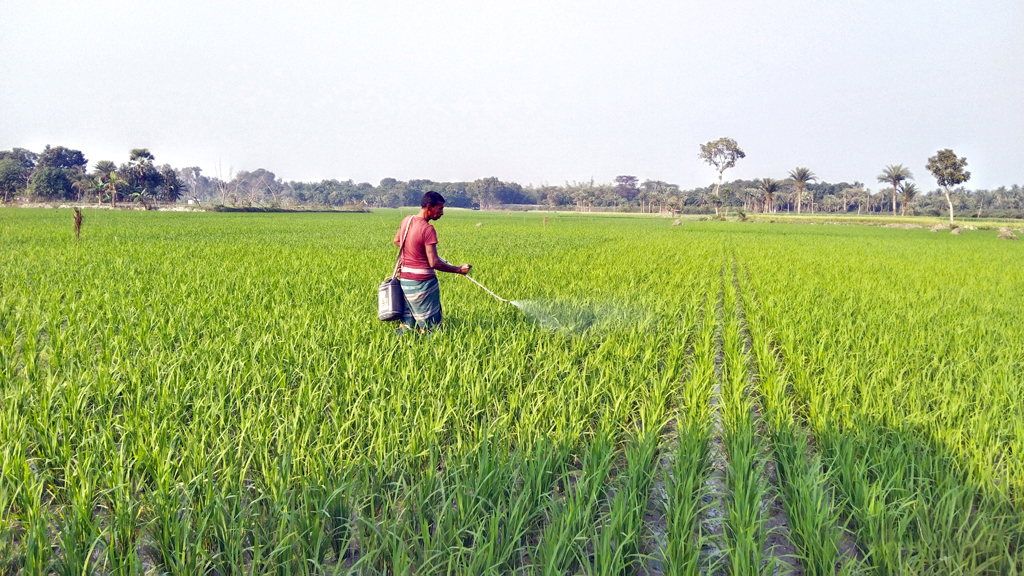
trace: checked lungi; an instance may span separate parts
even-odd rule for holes
[[[401,323],[412,328],[421,328],[428,329],[441,323],[442,313],[438,279],[434,277],[426,280],[414,280],[401,278],[400,283],[405,299],[405,306]]]

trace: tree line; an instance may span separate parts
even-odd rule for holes
[[[945,175],[936,177],[940,187],[926,192],[913,183],[913,174],[901,164],[885,166],[878,178],[880,189],[873,191],[860,182],[825,182],[804,166],[792,169],[784,179],[771,178],[724,180],[724,173],[746,156],[733,139],[725,138],[703,144],[698,157],[716,169],[719,179],[709,186],[686,189],[668,182],[621,174],[610,183],[567,182],[562,185],[525,186],[491,177],[465,182],[439,182],[423,179],[404,181],[386,177],[376,184],[333,179],[311,182],[285,181],[267,169],[231,172],[225,177],[205,174],[196,166],[179,168],[157,163],[154,154],[143,148],[130,150],[124,164],[102,159],[91,166],[81,151],[59,146],[47,146],[40,154],[22,148],[0,151],[0,194],[3,202],[22,201],[97,203],[115,206],[128,203],[150,207],[187,202],[202,205],[277,208],[304,206],[400,207],[417,206],[423,193],[431,189],[443,194],[451,207],[491,209],[520,207],[678,214],[719,214],[727,212],[937,215],[955,211],[978,217],[1024,217],[1024,189],[1017,185],[989,190],[968,190],[962,185],[971,175],[963,169],[967,162],[946,149],[929,160],[928,171]]]

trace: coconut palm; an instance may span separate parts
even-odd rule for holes
[[[773,197],[781,188],[780,182],[771,178],[763,178],[755,181],[757,188],[765,196],[765,212],[770,214],[771,210]]]
[[[905,215],[906,210],[908,205],[911,205],[918,195],[919,191],[915,184],[910,182],[903,182],[900,188],[902,203],[902,208],[901,215]]]
[[[107,160],[98,161],[94,170],[93,176],[99,178],[103,183],[109,180],[111,174],[115,172],[117,167],[114,162]]]
[[[789,178],[795,183],[797,190],[797,213],[801,214],[802,193],[807,183],[816,180],[816,175],[806,167],[797,167],[789,173]]]
[[[896,165],[890,165],[886,166],[882,173],[877,178],[878,182],[890,184],[893,188],[893,215],[896,216],[896,198],[900,183],[913,177],[909,169],[900,164]]]

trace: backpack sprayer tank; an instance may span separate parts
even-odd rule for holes
[[[378,316],[379,320],[387,322],[401,319],[403,315],[405,306],[404,297],[399,278],[401,264],[405,241],[411,226],[412,215],[406,219],[405,231],[402,235],[395,267],[391,277],[380,284],[378,288]]]
[[[391,278],[382,282],[378,288],[378,316],[381,321],[391,321],[401,319],[404,311],[404,295],[398,278]]]

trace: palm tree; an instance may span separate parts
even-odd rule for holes
[[[789,173],[789,178],[796,184],[797,190],[797,213],[801,214],[802,193],[807,183],[816,180],[816,175],[806,167],[797,167]]]
[[[94,176],[99,178],[103,183],[110,179],[110,175],[116,171],[116,166],[113,161],[103,160],[96,163],[94,172]]]
[[[117,165],[113,162],[108,160],[97,161],[93,174],[94,179],[92,185],[92,190],[97,196],[97,205],[101,204],[101,196],[104,191],[116,189],[117,184],[111,184],[111,182],[116,176]]]
[[[901,185],[902,209],[901,215],[905,215],[906,209],[908,205],[912,205],[913,202],[918,195],[919,191],[915,184],[910,182],[905,182]]]
[[[106,183],[106,189],[110,194],[111,207],[116,209],[116,201],[118,193],[118,188],[123,188],[126,183],[124,180],[118,177],[116,172],[111,172]]]
[[[893,215],[896,216],[896,197],[900,183],[913,177],[909,169],[900,164],[896,165],[890,165],[886,166],[882,173],[877,178],[878,182],[892,185],[893,189]]]
[[[771,211],[773,195],[780,191],[781,185],[777,180],[770,178],[763,178],[755,181],[757,188],[765,197],[765,212],[770,213]]]

